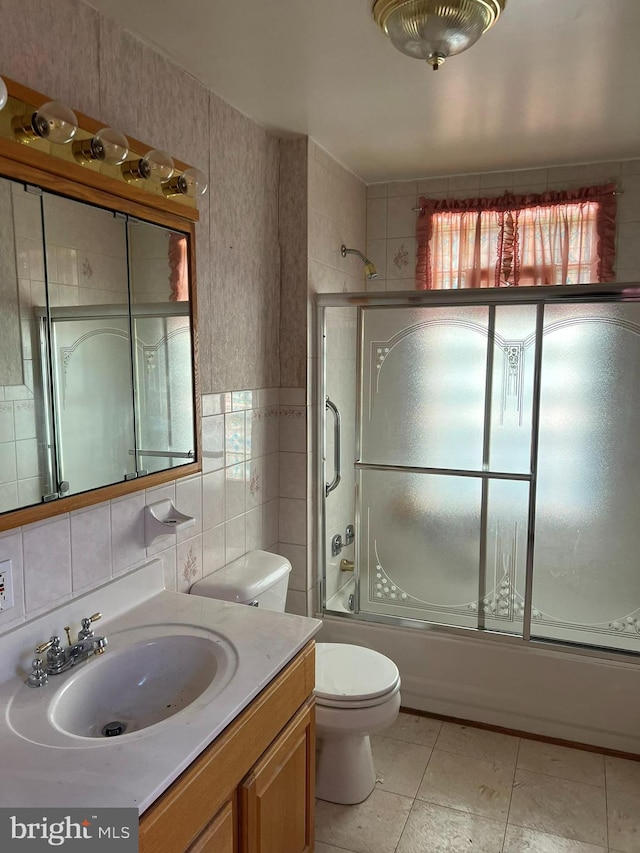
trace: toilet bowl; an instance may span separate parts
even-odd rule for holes
[[[316,643],[316,716],[317,752],[316,795],[321,799],[337,803],[350,804],[361,802],[369,796],[375,786],[376,779],[369,736],[385,729],[395,721],[400,707],[400,677],[397,667],[389,658],[368,648],[348,644]],[[256,550],[249,552],[224,568],[204,577],[191,587],[190,593],[284,612],[291,563],[284,558],[273,553]]]
[[[384,730],[396,720],[400,706],[400,677],[396,665],[387,657],[371,649],[347,644],[316,643],[316,685],[315,689],[317,749],[316,796],[321,799],[342,804],[353,804],[361,802],[369,796],[375,787],[376,777],[371,750],[370,735]]]

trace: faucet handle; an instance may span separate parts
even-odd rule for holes
[[[42,655],[46,651],[50,649],[58,640],[59,644],[59,638],[53,635],[48,641],[36,647],[35,652],[38,655]]]
[[[99,620],[102,616],[102,612],[97,612],[90,616],[82,619],[82,628],[78,634],[78,640],[88,639],[94,636],[91,626],[92,623]]]
[[[37,657],[32,660],[32,670],[26,681],[27,685],[32,688],[41,687],[47,684],[48,680],[48,676],[43,666],[43,660],[39,657]]]

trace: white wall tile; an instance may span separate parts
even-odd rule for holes
[[[245,411],[241,411],[225,415],[225,465],[228,466],[240,462],[244,462],[246,455]]]
[[[25,607],[27,615],[31,616],[52,608],[62,601],[71,597],[72,589],[70,531],[69,516],[65,514],[50,521],[31,525],[23,529],[23,547],[25,590]]]
[[[177,560],[176,588],[178,592],[188,592],[191,586],[199,579],[203,576],[202,563],[203,557],[202,534],[195,537],[179,543],[176,548]]]
[[[417,194],[417,180],[410,180],[408,181],[404,181],[390,182],[388,185],[388,197],[403,196],[411,196],[415,197]]]
[[[225,523],[225,564],[229,563],[246,553],[246,518],[244,514]]]
[[[289,407],[281,411],[280,418],[280,449],[289,452],[298,452],[302,453],[306,451],[306,409],[298,407]]]
[[[387,280],[392,279],[415,279],[416,257],[416,238],[404,238],[402,239],[391,239],[387,241],[387,263],[386,276]]]
[[[436,198],[438,197],[445,198],[448,190],[448,177],[436,177],[424,179],[418,182],[418,195],[424,195],[428,197]]]
[[[264,457],[260,457],[245,463],[245,486],[246,490],[245,499],[245,504],[247,512],[261,506],[264,500],[264,474],[263,469],[264,461]]]
[[[279,541],[291,544],[306,545],[307,540],[306,523],[306,512],[307,508],[305,500],[298,500],[286,498],[279,498]]]
[[[224,437],[224,415],[202,417],[203,473],[206,473],[220,469],[224,467],[224,452],[225,448]]]
[[[71,549],[73,593],[76,594],[80,591],[93,587],[110,579],[112,574],[111,553],[111,517],[109,503],[72,513],[70,517],[71,533]]]
[[[142,563],[146,558],[146,552],[144,534],[144,515],[145,493],[136,493],[113,501],[111,505],[111,531],[113,572],[114,576]]]
[[[389,198],[388,202],[387,231],[386,235],[388,239],[395,238],[414,238],[416,234],[416,220],[417,214],[414,209],[417,205],[415,196],[407,197],[408,196],[401,197]]]
[[[371,184],[367,185],[366,192],[367,198],[379,198],[383,197],[386,198],[388,194],[388,183],[379,183],[377,184]]]
[[[223,469],[202,476],[202,526],[205,531],[218,525],[222,524],[225,519],[225,474]]]
[[[253,550],[264,548],[263,537],[263,513],[262,506],[260,506],[246,513],[246,548],[247,552]]]
[[[305,499],[307,492],[307,456],[303,453],[298,453],[280,452],[279,493],[281,497],[290,498]]]
[[[289,560],[292,566],[292,570],[289,579],[289,589],[296,590],[305,591],[308,585],[307,572],[307,550],[305,546],[279,542],[277,546],[277,553]]]
[[[232,519],[246,512],[246,492],[245,469],[245,463],[243,462],[225,468],[225,512],[226,520]]]
[[[385,196],[382,198],[372,198],[367,201],[367,239],[369,240],[386,238],[387,234],[387,200]]]
[[[175,485],[176,493],[176,499],[175,504],[178,511],[195,518],[195,525],[182,531],[178,531],[177,535],[178,543],[194,537],[202,531],[202,478],[199,474],[193,477],[177,480]]]
[[[265,549],[270,548],[278,542],[279,536],[279,500],[275,499],[264,503],[262,507],[263,517],[263,546]]]
[[[307,604],[306,593],[289,588],[287,594],[286,605],[285,609],[287,613],[305,616],[307,615]]]
[[[221,524],[209,529],[205,530],[203,534],[203,577],[221,568],[226,564],[225,541],[225,525]]]

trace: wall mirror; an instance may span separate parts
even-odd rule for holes
[[[93,503],[200,470],[195,358],[193,213],[187,218],[132,201],[89,189],[5,159],[0,147],[0,243],[0,530]]]

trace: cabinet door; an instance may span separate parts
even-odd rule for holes
[[[296,715],[264,754],[240,786],[240,853],[309,853],[313,850],[315,790],[315,717],[313,700],[309,700]]]
[[[187,853],[236,853],[235,836],[235,819],[233,801],[228,801],[192,845],[188,849]]]

